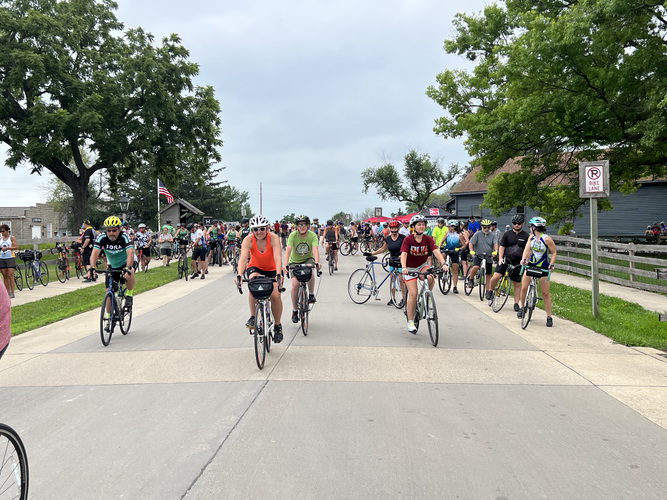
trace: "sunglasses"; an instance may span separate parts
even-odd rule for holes
[[[252,231],[255,232],[261,232],[266,231],[266,230],[265,226],[264,228],[253,228]]]
[[[306,223],[300,223],[296,225],[299,227],[308,227],[308,224]]]
[[[484,229],[490,229],[490,226],[481,226],[483,230]]]
[[[525,223],[511,223],[514,225],[522,225]]]

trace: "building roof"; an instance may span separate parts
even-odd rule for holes
[[[25,212],[31,208],[29,207],[0,207],[0,217],[10,218],[14,218],[25,217]]]
[[[198,215],[204,215],[203,212],[193,205],[182,199],[178,198],[171,203],[165,207],[161,209],[159,213],[161,214],[170,208],[177,204],[181,205],[188,209],[191,213]]]

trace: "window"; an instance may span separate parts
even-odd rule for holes
[[[481,218],[482,214],[481,210],[479,206],[480,205],[475,205],[471,207],[471,215],[477,218]]]
[[[525,206],[517,206],[516,209],[516,214],[525,214]]]

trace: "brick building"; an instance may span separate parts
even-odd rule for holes
[[[67,226],[62,224],[63,216],[46,203],[38,203],[34,207],[0,207],[0,224],[6,224],[10,226],[11,234],[20,240],[24,239],[45,238],[53,238],[56,231],[61,236],[61,224],[63,228]]]

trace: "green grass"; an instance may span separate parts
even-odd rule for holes
[[[101,283],[53,297],[44,299],[18,306],[12,307],[12,318],[11,325],[12,335],[17,335],[24,332],[47,325],[83,312],[89,311],[100,307],[105,291],[102,277]],[[154,267],[147,273],[137,273],[135,289],[135,295],[158,287],[178,279],[176,268]]]
[[[649,347],[667,351],[667,322],[660,322],[658,313],[644,309],[640,305],[605,295],[600,295],[600,313],[598,318],[594,318],[592,314],[592,292],[552,282],[550,288],[552,296],[553,312],[556,316],[570,320],[610,338],[621,345]],[[543,309],[543,302],[539,301],[538,306]]]

